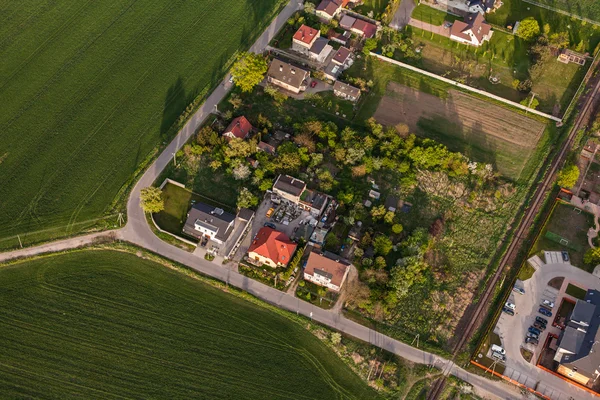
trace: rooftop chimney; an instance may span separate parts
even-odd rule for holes
[[[292,74],[295,74],[296,73],[295,69],[292,68],[291,71]]]
[[[283,65],[280,65],[279,70],[281,73],[283,70]]]

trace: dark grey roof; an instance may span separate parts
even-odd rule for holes
[[[574,308],[570,320],[578,322],[582,322],[589,325],[593,317],[596,307],[594,304],[585,302],[587,301],[578,300]]]
[[[333,88],[335,92],[336,91],[343,93],[348,96],[354,97],[358,97],[360,95],[360,91],[359,89],[347,84],[343,83],[339,81],[335,81]]]
[[[237,216],[241,219],[247,221],[248,221],[254,216],[254,212],[252,210],[245,208],[240,208],[240,209]]]
[[[315,275],[316,274],[318,274],[327,278],[331,280],[333,276],[334,275],[330,273],[320,269],[316,268],[314,270]]]
[[[341,66],[337,64],[332,61],[326,67],[324,72],[328,75],[335,78],[336,79],[341,74],[342,70]]]
[[[563,342],[567,339],[566,345],[571,345],[571,343],[580,344],[577,353],[572,355],[568,354],[564,356],[561,362],[570,368],[576,368],[579,373],[589,377],[593,377],[596,370],[600,370],[600,307],[597,306],[600,304],[600,292],[595,290],[588,290],[586,295],[584,301],[595,306],[595,309],[588,328],[581,341],[579,341],[580,331],[576,331],[571,325],[566,328],[560,343],[560,347],[564,347]]]
[[[216,238],[222,241],[225,241],[231,233],[233,225],[229,226],[235,219],[234,215],[216,207],[203,203],[195,203],[188,213],[187,219],[183,229],[185,233],[198,238],[202,237],[201,233],[194,228],[196,224],[215,230],[217,230]]]
[[[309,204],[314,208],[320,210],[325,204],[328,198],[328,196],[322,193],[317,192],[310,190],[305,190],[301,196],[301,201],[307,204]]]
[[[574,353],[578,353],[581,348],[585,335],[585,332],[580,331],[575,328],[571,326],[567,326],[564,331],[562,339],[560,343],[560,347],[570,352]]]
[[[296,88],[300,88],[309,75],[308,71],[304,70],[300,68],[287,63],[278,59],[273,59],[270,65],[268,72],[268,76],[276,80],[283,82]]]
[[[310,49],[310,52],[317,55],[320,55],[328,44],[328,39],[327,39],[323,37],[319,37],[315,42]]]
[[[279,175],[274,185],[274,188],[287,193],[291,194],[295,196],[299,196],[306,188],[306,184],[302,181],[296,178],[291,177],[287,175]]]

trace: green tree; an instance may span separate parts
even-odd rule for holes
[[[568,164],[558,173],[557,180],[558,185],[564,188],[572,188],[577,183],[580,173],[579,169],[576,165],[572,164]]]
[[[142,209],[147,213],[157,213],[164,210],[164,201],[162,197],[162,190],[159,188],[150,186],[145,188],[140,191],[140,201]]]
[[[368,40],[367,38],[363,47],[362,51],[365,56],[369,55],[371,51],[376,49],[378,44],[377,39],[373,38],[369,38]]]
[[[377,258],[376,256],[374,263],[374,267],[377,269],[383,269],[387,266],[385,258],[382,256],[378,256]]]
[[[387,211],[384,216],[384,222],[388,223],[389,224],[393,224],[395,216],[395,213],[392,211]]]
[[[517,30],[516,35],[527,41],[531,41],[535,39],[540,33],[540,27],[538,21],[532,17],[528,17],[521,21]]]
[[[600,263],[600,248],[596,248],[588,249],[584,256],[584,263],[591,265],[596,265]]]
[[[570,43],[569,34],[566,32],[558,32],[560,33],[556,33],[549,36],[549,44],[556,47],[560,49],[563,49],[568,47]]]
[[[403,230],[403,226],[401,224],[397,223],[392,226],[392,232],[396,234],[400,234]]]
[[[254,195],[247,188],[243,187],[238,195],[237,201],[237,205],[238,209],[241,208],[252,208],[258,205],[259,199]]]
[[[530,108],[532,109],[536,109],[539,104],[539,103],[538,99],[534,97],[532,100],[528,95],[528,97],[520,102],[520,104]]]
[[[393,246],[391,240],[387,237],[383,235],[378,235],[373,241],[373,246],[375,250],[376,253],[384,256],[388,254],[392,250]]]
[[[386,210],[384,205],[379,205],[381,206],[376,206],[372,208],[371,213],[371,215],[374,221],[377,221],[383,218],[384,218],[385,214],[386,214]]]
[[[242,53],[238,57],[231,70],[231,74],[234,82],[243,92],[251,92],[255,86],[259,84],[263,80],[268,68],[267,61],[263,56],[252,53]]]

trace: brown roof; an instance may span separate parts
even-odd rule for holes
[[[342,283],[346,271],[349,267],[349,264],[341,260],[337,261],[326,257],[316,252],[311,252],[309,255],[304,272],[310,275],[314,275],[315,271],[319,274],[328,277],[331,281],[331,283],[339,287]]]
[[[333,61],[334,61],[340,64],[344,64],[348,58],[352,53],[351,52],[348,48],[344,47],[340,47],[336,53],[333,59]]]
[[[467,17],[466,22],[460,21],[455,21],[453,24],[450,32],[451,36],[459,37],[465,40],[471,41],[471,37],[468,33],[470,30],[477,40],[478,42],[482,42],[485,36],[489,34],[491,27],[485,20],[482,14],[476,12],[476,15],[470,15]]]
[[[338,0],[339,1],[329,0],[324,0],[317,6],[316,11],[322,11],[324,12],[330,16],[334,16],[338,9],[342,7],[342,2]]]
[[[375,34],[377,30],[377,26],[369,22],[363,20],[357,19],[354,23],[352,27],[351,28],[356,30],[361,31],[366,38],[372,38]]]
[[[288,175],[279,175],[274,185],[274,188],[293,195],[296,196],[300,196],[305,189],[307,185],[303,181]]]
[[[264,227],[260,229],[248,250],[249,253],[253,252],[273,261],[273,263],[287,265],[289,262],[296,249],[297,245],[290,240],[283,232],[280,232],[268,227]]]
[[[361,91],[357,88],[339,81],[335,81],[333,88],[334,92],[340,92],[348,96],[354,97],[355,98],[359,96]]]
[[[232,121],[227,128],[223,134],[228,134],[232,135],[237,138],[243,139],[246,138],[253,128],[249,121],[243,116],[241,116],[232,120]]]
[[[305,84],[304,81],[309,77],[309,72],[305,70],[287,63],[278,59],[273,59],[269,68],[268,72],[268,76],[276,80],[283,82],[296,88],[299,88]]]
[[[319,37],[320,33],[318,30],[303,24],[296,32],[293,37],[293,39],[309,45],[315,40],[315,38]]]

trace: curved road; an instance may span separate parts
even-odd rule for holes
[[[31,248],[0,254],[0,262],[20,257],[25,257],[79,247],[103,239],[115,238],[127,241],[194,269],[201,273],[228,283],[278,307],[301,314],[323,324],[391,352],[412,362],[435,366],[441,369],[445,375],[453,375],[473,385],[477,393],[487,398],[514,399],[522,398],[520,391],[515,387],[502,382],[490,380],[468,372],[457,366],[452,362],[441,357],[415,348],[352,321],[334,312],[321,309],[299,299],[275,289],[166,243],[155,236],[148,225],[144,214],[140,206],[140,190],[153,184],[161,172],[172,159],[173,155],[184,145],[214,108],[226,95],[230,88],[229,82],[225,80],[217,88],[139,180],[132,191],[127,206],[128,221],[126,226],[119,230],[88,235],[55,242]],[[277,32],[294,12],[303,6],[299,0],[292,0],[272,22],[250,50],[257,53],[262,52]]]

